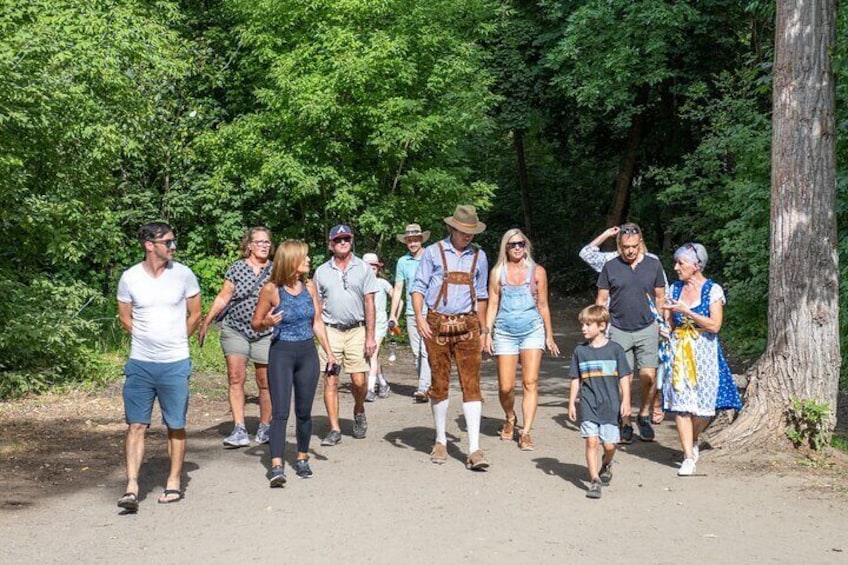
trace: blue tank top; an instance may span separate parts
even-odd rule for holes
[[[291,295],[282,287],[278,287],[278,291],[280,302],[273,312],[283,311],[282,321],[274,327],[273,341],[302,341],[314,338],[313,326],[315,311],[312,298],[304,283],[299,294]]]

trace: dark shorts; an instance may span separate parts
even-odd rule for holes
[[[124,368],[126,378],[123,389],[123,397],[125,408],[125,419],[127,424],[150,424],[154,400],[158,398],[164,424],[170,429],[182,429],[186,427],[186,417],[189,399],[189,380],[191,373],[191,363],[189,359],[168,363],[158,363],[129,359]]]

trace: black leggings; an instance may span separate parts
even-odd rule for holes
[[[294,399],[296,419],[296,435],[298,452],[308,453],[310,437],[312,433],[312,419],[311,410],[317,387],[319,376],[319,361],[316,347],[312,339],[294,342],[274,341],[270,348],[268,370],[268,382],[272,407],[272,419],[269,432],[270,438],[270,454],[272,458],[283,458],[285,447],[286,427],[290,412],[292,389],[294,389]]]

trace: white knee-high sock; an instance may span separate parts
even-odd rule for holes
[[[463,411],[465,418],[467,428],[469,447],[469,454],[473,453],[479,449],[479,444],[480,428],[482,413],[482,401],[463,402]]]
[[[447,444],[446,435],[446,423],[449,404],[449,398],[441,401],[431,401],[431,408],[433,415],[436,434],[436,442],[446,445]]]
[[[367,378],[367,390],[370,391],[374,391],[377,378],[377,374],[369,374]]]
[[[377,379],[380,385],[383,386],[387,385],[388,384],[383,374],[381,373],[380,372],[377,376]]]

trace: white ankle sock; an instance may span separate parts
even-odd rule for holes
[[[469,447],[469,454],[473,453],[479,449],[480,426],[482,414],[482,401],[463,402],[463,411],[465,418],[467,428]]]
[[[367,378],[367,391],[373,391],[376,383],[377,377],[376,375],[369,374]]]
[[[449,404],[449,398],[438,402],[431,402],[431,408],[433,415],[436,434],[436,442],[441,443],[446,445],[446,423]]]

